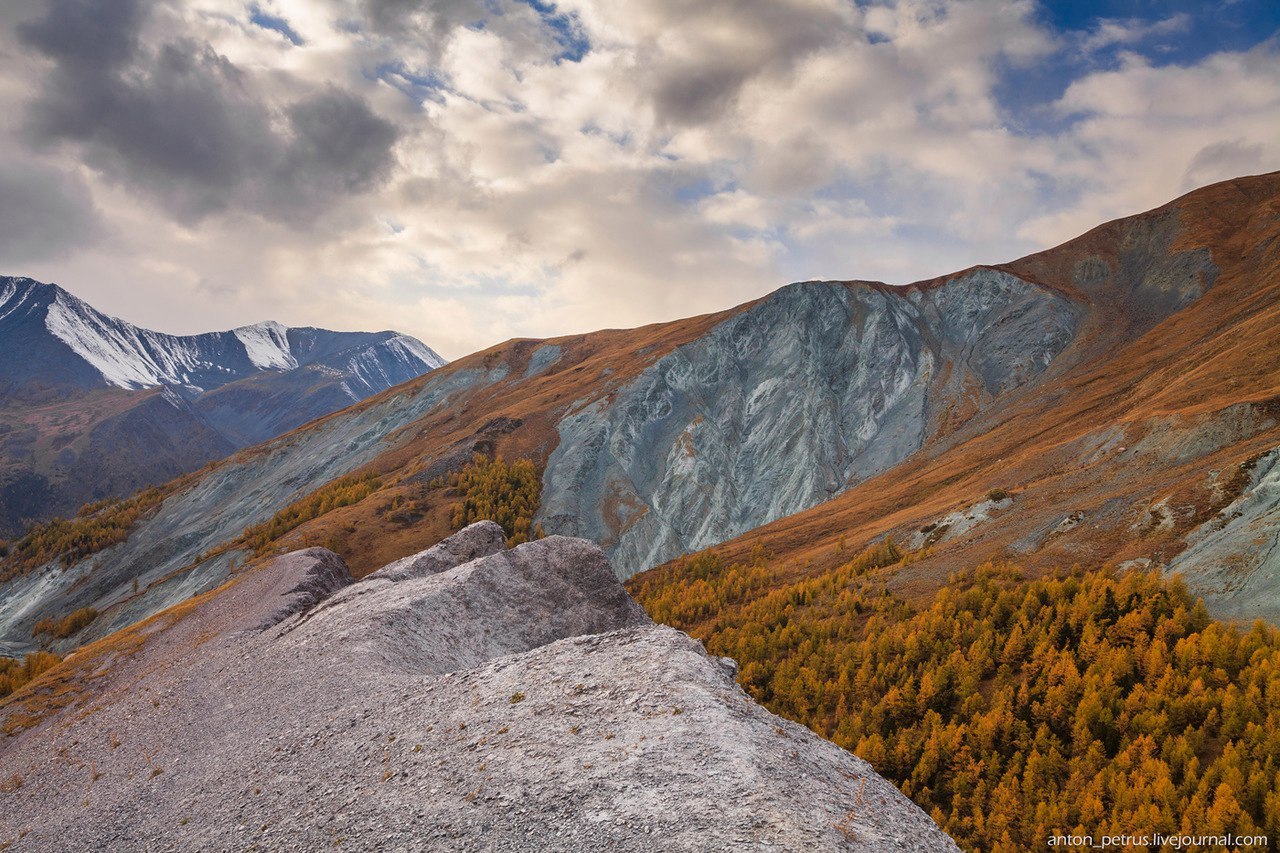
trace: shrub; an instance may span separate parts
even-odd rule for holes
[[[85,607],[77,610],[61,619],[51,618],[42,619],[34,624],[32,632],[32,637],[47,634],[58,639],[65,639],[77,633],[94,621],[98,615],[98,611],[92,607]]]
[[[368,473],[361,475],[352,475],[336,479],[276,513],[271,519],[246,529],[240,539],[240,543],[253,551],[256,556],[261,556],[269,552],[279,538],[303,524],[320,517],[336,509],[357,504],[382,487],[382,481],[377,474]]]
[[[951,577],[930,603],[917,610],[885,588],[893,549],[800,580],[784,581],[786,570],[762,559],[744,566],[702,556],[638,578],[630,587],[652,615],[702,639],[710,653],[738,659],[741,684],[768,708],[859,754],[927,811],[966,849],[1001,852],[1039,849],[1054,831],[1105,834],[1113,827],[1143,826],[1151,831],[1280,836],[1280,632],[1259,622],[1246,631],[1214,621],[1178,580],[1166,580],[1157,573],[1074,570],[1063,576],[1028,581],[1016,566],[991,563]]]
[[[33,527],[22,537],[11,543],[0,561],[0,581],[4,581],[57,559],[65,566],[70,566],[88,556],[124,540],[138,521],[156,511],[167,494],[163,489],[153,487],[144,490],[127,499],[113,499],[85,505],[72,520],[56,518]]]
[[[22,661],[9,658],[0,657],[0,698],[7,696],[38,676],[61,662],[62,658],[55,654],[42,651],[37,651],[26,655]]]

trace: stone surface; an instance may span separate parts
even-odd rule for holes
[[[623,577],[814,505],[895,465],[917,450],[945,423],[953,406],[985,404],[1036,377],[1071,343],[1083,309],[1068,299],[1002,272],[983,268],[959,276],[939,287],[909,289],[813,282],[786,287],[720,325],[709,334],[661,359],[626,386],[564,418],[559,425],[560,440],[546,468],[539,518],[547,530],[602,542]]]
[[[556,536],[466,561],[476,540],[490,542],[488,522],[473,525],[451,539],[464,539],[457,547],[437,546],[429,559],[438,568],[435,573],[394,581],[375,573],[293,623],[285,622],[278,632],[284,643],[302,647],[336,643],[342,651],[328,657],[327,666],[368,668],[375,661],[413,672],[438,674],[471,667],[501,655],[526,651],[566,637],[598,633],[650,623],[646,614],[618,583],[604,554],[593,543]],[[451,568],[444,566],[444,555],[455,555],[458,562]]]
[[[374,576],[347,586],[322,604],[264,630],[242,630],[270,615],[311,600],[313,591],[342,580],[333,556],[318,549],[295,553],[242,577],[185,615],[162,618],[142,630],[146,645],[127,653],[81,653],[93,689],[57,716],[0,742],[0,766],[23,783],[1,798],[0,841],[15,851],[250,849],[635,851],[778,850],[954,851],[958,848],[920,810],[858,758],[755,705],[732,680],[732,668],[680,632],[653,624],[625,594],[600,550],[589,543],[553,537],[399,582]],[[455,542],[437,552],[465,556],[471,548]],[[471,528],[461,541],[483,542],[485,531]]]
[[[1182,574],[1194,594],[1201,595],[1214,613],[1244,623],[1260,618],[1275,623],[1280,612],[1280,447],[1261,456],[1254,462],[1248,486],[1242,494],[1187,537],[1188,547],[1174,558],[1166,570],[1168,574]]]
[[[304,615],[353,581],[350,571],[343,560],[336,554],[323,548],[308,548],[283,555],[275,560],[272,572],[279,595],[268,594],[263,597],[264,602],[278,602],[266,617],[259,620],[253,626],[253,630],[266,630],[293,616]]]
[[[431,548],[389,564],[371,574],[367,580],[389,580],[395,582],[436,574],[477,558],[497,553],[505,549],[505,534],[500,525],[490,521],[481,521],[475,523]]]

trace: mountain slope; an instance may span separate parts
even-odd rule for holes
[[[813,504],[893,466],[972,413],[1040,375],[1072,342],[1083,311],[1073,301],[998,271],[978,268],[933,287],[900,290],[873,284],[806,283],[787,287],[721,324],[700,339],[665,356],[608,397],[576,410],[558,423],[559,441],[547,464],[542,513],[544,527],[605,542],[618,564],[632,572],[717,542]]]
[[[295,552],[246,572],[229,585],[79,653],[0,706],[0,757],[6,773],[6,819],[0,841],[14,850],[296,848],[479,850],[703,850],[747,846],[786,850],[954,851],[958,849],[923,812],[857,758],[756,706],[733,682],[733,662],[711,658],[687,635],[653,624],[624,592],[597,546],[557,536],[504,552],[500,528],[481,522],[420,555],[353,582],[340,558],[319,548]]]
[[[0,426],[5,440],[0,462],[0,533],[14,533],[27,522],[70,512],[85,502],[128,493],[147,484],[164,482],[238,449],[267,439],[440,366],[444,361],[419,341],[396,333],[344,333],[308,328],[290,329],[270,322],[223,332],[181,337],[153,332],[107,316],[57,286],[20,278],[0,278]]]
[[[778,582],[836,563],[841,539],[856,547],[888,534],[921,551],[896,581],[928,596],[955,563],[1011,552],[1033,571],[1082,560],[1145,560],[1170,566],[1187,534],[1252,489],[1250,458],[1280,445],[1272,400],[1280,393],[1277,329],[1280,175],[1264,175],[1204,188],[1157,210],[1111,223],[1057,248],[1010,264],[978,268],[899,289],[866,282],[802,283],[729,311],[674,323],[540,341],[513,341],[470,357],[234,457],[173,487],[154,514],[137,521],[126,540],[66,567],[28,567],[0,588],[0,637],[21,650],[35,620],[91,606],[104,613],[78,640],[100,636],[219,581],[255,553],[238,542],[244,529],[352,473],[376,478],[377,487],[357,502],[304,519],[273,545],[279,548],[328,543],[347,557],[358,574],[440,540],[450,529],[452,496],[438,482],[477,452],[532,458],[543,474],[539,520],[546,532],[585,535],[601,543],[624,577],[683,553],[727,540],[726,558],[739,559],[759,543],[777,556]],[[1246,605],[1264,616],[1280,616],[1266,567],[1205,592],[1219,614]],[[1228,539],[1249,555],[1261,548],[1242,533]],[[1249,517],[1270,523],[1266,500]]]
[[[1100,355],[1052,378],[987,418],[973,422],[863,487],[723,544],[720,555],[732,563],[763,547],[783,578],[834,567],[840,540],[857,545],[887,535],[909,546],[928,549],[896,578],[897,587],[924,600],[955,568],[1009,555],[1034,573],[1075,563],[1150,565],[1181,573],[1217,616],[1247,622],[1257,617],[1280,623],[1280,566],[1272,556],[1280,534],[1272,466],[1280,443],[1280,175],[1272,174],[1210,186],[1137,220],[1111,222],[1070,243],[1004,267],[1030,280],[1067,283],[1098,304]],[[1197,299],[1176,286],[1189,258],[1212,256],[1212,285]],[[1126,261],[1124,254],[1157,229],[1180,260],[1142,248]],[[984,500],[991,489],[1008,491],[1009,501]],[[1162,312],[1181,303],[1186,306],[1159,322]],[[1136,323],[1137,337],[1123,330]]]

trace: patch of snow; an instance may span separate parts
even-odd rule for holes
[[[436,369],[445,365],[447,361],[440,356],[432,349],[417,339],[407,335],[398,335],[388,340],[382,345],[395,353],[406,363],[412,363],[410,357],[426,365],[431,369]]]
[[[0,321],[4,319],[20,309],[25,305],[35,289],[35,282],[28,279],[8,279],[0,293]],[[27,286],[19,286],[19,282],[24,282]]]
[[[49,331],[98,371],[108,384],[130,389],[138,389],[163,384],[165,380],[176,381],[176,370],[182,355],[165,346],[159,335],[132,326],[101,314],[80,300],[61,292],[48,308],[45,323]],[[154,346],[149,353],[148,342]]]
[[[360,351],[348,361],[347,368],[357,382],[362,384],[373,394],[408,380],[445,364],[444,360],[428,347],[415,339],[405,335],[397,335]]]
[[[298,366],[298,362],[292,353],[287,337],[288,329],[275,321],[268,321],[235,329],[232,332],[243,345],[250,362],[259,369],[271,369],[288,370]]]

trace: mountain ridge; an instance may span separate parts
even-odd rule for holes
[[[71,513],[82,504],[129,493],[145,485],[161,483],[443,365],[443,359],[419,341],[396,332],[336,332],[310,327],[288,328],[272,320],[227,331],[184,336],[153,332],[100,312],[61,287],[27,278],[0,277],[0,535],[13,534],[31,522]]]
[[[1118,323],[1100,323],[1100,337],[1110,348],[1108,358],[1047,383],[1026,400],[1012,402],[992,430],[976,423],[930,447],[909,463],[868,483],[866,489],[764,526],[719,547],[723,559],[743,562],[755,548],[765,548],[791,576],[832,566],[838,537],[862,543],[887,535],[909,542],[923,528],[969,512],[990,488],[1013,491],[1017,511],[992,524],[978,524],[934,547],[939,556],[915,563],[898,583],[924,597],[937,587],[957,559],[975,564],[1008,554],[1034,570],[1084,560],[1140,561],[1138,565],[1168,565],[1192,531],[1218,524],[1226,503],[1251,492],[1254,461],[1280,444],[1276,407],[1280,378],[1274,355],[1280,348],[1274,327],[1280,271],[1276,248],[1280,217],[1280,172],[1229,181],[1198,190],[1144,215],[1165,220],[1176,211],[1185,223],[1170,245],[1195,250],[1211,246],[1218,273],[1198,299],[1127,342],[1114,343]],[[1230,619],[1280,618],[1280,591],[1266,585],[1249,595],[1238,579],[1201,577],[1195,564],[1176,563],[1215,612]],[[1064,245],[1003,266],[1030,278],[1064,276],[1064,269],[1103,253],[1129,219],[1105,224]],[[1166,497],[1176,504],[1168,523],[1144,532],[1142,518]],[[1104,322],[1128,309],[1124,300],[1113,300]],[[1270,541],[1277,531],[1261,526],[1254,533]]]
[[[336,368],[345,367],[368,389],[400,383],[375,383],[338,359],[358,357],[371,347],[389,344],[401,358],[412,357],[434,369],[446,362],[423,343],[397,332],[334,332],[313,327],[286,327],[273,319],[220,332],[174,335],[145,329],[98,311],[60,286],[22,277],[1,277],[0,284],[0,331],[13,335],[11,316],[37,321],[42,320],[49,333],[97,372],[106,385],[133,390],[164,385],[184,386],[204,392],[261,370],[286,370],[317,363]],[[352,401],[360,398],[352,391]]]

